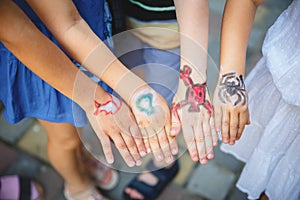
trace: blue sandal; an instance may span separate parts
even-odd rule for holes
[[[171,182],[179,170],[179,164],[177,160],[176,160],[172,166],[168,168],[162,168],[158,170],[152,170],[155,169],[154,165],[152,160],[147,166],[148,171],[153,174],[158,180],[157,184],[153,186],[146,183],[138,179],[138,175],[125,187],[127,188],[131,188],[139,192],[145,198],[142,200],[153,200],[157,198],[168,184]],[[137,200],[132,198],[124,191],[123,190],[123,194],[126,200]]]

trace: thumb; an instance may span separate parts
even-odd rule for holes
[[[181,130],[181,126],[180,117],[178,111],[178,107],[177,109],[176,104],[173,103],[172,108],[171,124],[171,128],[170,135],[174,137],[178,135]]]

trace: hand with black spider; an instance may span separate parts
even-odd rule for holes
[[[214,94],[213,100],[215,112],[215,121],[216,131],[222,133],[222,139],[223,143],[227,144],[234,145],[236,140],[239,140],[246,125],[251,123],[250,122],[248,107],[248,96],[247,92],[245,88],[244,80],[242,75],[238,75],[235,71],[225,73],[221,74],[217,85]]]

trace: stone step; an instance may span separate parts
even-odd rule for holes
[[[204,165],[199,165],[194,171],[192,176],[188,183],[187,188],[192,194],[196,194],[201,197],[213,200],[224,200],[229,193],[232,187],[234,187],[234,183],[236,179],[236,175],[231,171],[219,165],[213,160],[208,162],[208,164]]]

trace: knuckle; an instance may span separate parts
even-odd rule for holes
[[[102,148],[104,152],[109,153],[111,152],[111,148],[110,144],[106,143],[104,143],[103,145],[102,143]]]
[[[126,151],[127,149],[127,147],[125,143],[123,142],[117,142],[117,145],[116,143],[117,148],[121,151]]]
[[[229,120],[225,120],[223,123],[223,127],[227,127],[225,128],[229,127]]]
[[[187,144],[189,142],[194,142],[194,138],[195,140],[194,136],[186,136],[184,137]]]
[[[199,143],[204,143],[205,142],[205,138],[203,137],[198,137],[200,138],[196,138],[196,142]]]
[[[230,136],[230,141],[235,141],[236,139],[236,134],[234,134]]]
[[[136,144],[133,140],[129,140],[127,143],[127,147],[130,149],[134,148],[136,145]]]
[[[164,137],[160,139],[160,144],[162,144],[164,146],[168,146],[169,141],[168,140],[166,137]]]
[[[151,136],[149,139],[151,143],[152,142],[157,143],[158,141],[158,139],[156,135],[153,135],[155,136]]]
[[[170,148],[169,149],[169,145],[168,144],[165,144],[161,145],[161,149],[165,152],[163,153],[168,153]]]

